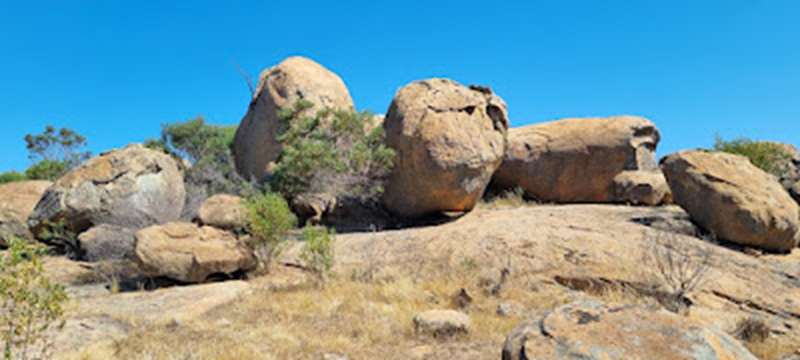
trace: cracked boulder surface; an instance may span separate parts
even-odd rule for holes
[[[111,151],[91,159],[58,180],[49,188],[36,206],[28,221],[33,232],[40,240],[48,230],[55,231],[54,227],[62,228],[77,235],[91,227],[103,224],[112,225],[133,229],[137,229],[178,219],[182,211],[185,199],[183,176],[174,160],[164,153],[148,149],[141,145],[135,144],[121,149]],[[70,247],[78,247],[78,244],[53,244]]]
[[[555,359],[578,359],[591,360],[595,359],[702,360],[724,359],[729,360],[753,360],[757,359],[743,345],[729,335],[716,329],[706,327],[673,313],[635,305],[616,305],[584,300],[562,306],[522,324],[509,335],[503,349],[502,360]]]
[[[502,164],[494,176],[494,183],[501,188],[520,187],[529,196],[541,201],[565,203],[584,202],[636,202],[642,198],[630,199],[615,191],[615,178],[622,173],[631,171],[658,172],[654,151],[660,139],[660,134],[654,123],[644,118],[633,116],[615,116],[606,118],[573,118],[509,129],[509,144]],[[665,196],[664,192],[653,191],[644,197],[658,197],[647,202],[659,204]]]
[[[322,108],[349,110],[354,108],[353,100],[343,80],[336,74],[310,59],[302,57],[289,57],[277,65],[262,72],[248,109],[237,130],[233,146],[237,170],[244,178],[260,180],[267,178],[271,173],[271,169],[281,153],[281,144],[277,138],[284,125],[278,114],[282,109],[291,108],[299,99],[311,102],[314,106],[303,113],[310,116]]]
[[[399,90],[395,96],[384,121],[387,145],[396,151],[395,165],[385,187],[384,203],[391,212],[402,217],[412,218],[443,212],[462,212],[471,210],[484,192],[505,151],[508,122],[506,103],[487,88],[477,86],[467,87],[451,80],[437,78],[412,82]]]
[[[674,201],[688,212],[695,222],[721,239],[741,245],[755,247],[771,251],[786,252],[796,247],[798,243],[798,232],[800,225],[798,205],[775,178],[750,163],[748,159],[742,156],[718,152],[694,151],[686,151],[670,155],[663,159],[661,167],[673,192]]]

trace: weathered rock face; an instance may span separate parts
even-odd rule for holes
[[[741,344],[723,332],[701,326],[681,316],[663,311],[656,311],[640,306],[629,305],[619,306],[606,305],[592,301],[583,301],[562,306],[545,315],[522,324],[508,336],[503,349],[502,360],[545,359],[604,359],[699,360],[722,359],[753,360],[757,359]]]
[[[201,206],[198,213],[199,220],[202,224],[212,226],[217,228],[229,230],[242,229],[246,226],[246,214],[243,207],[242,198],[237,196],[222,194],[209,197]]]
[[[268,176],[281,151],[281,145],[277,138],[282,125],[278,115],[281,109],[293,106],[297,100],[303,99],[312,102],[314,106],[309,113],[325,107],[344,109],[350,109],[354,106],[348,90],[341,78],[321,65],[309,59],[301,57],[289,57],[276,66],[262,72],[259,83],[248,110],[237,131],[233,147],[237,168],[240,174],[246,178],[263,179]]]
[[[660,139],[659,132],[653,123],[644,118],[632,116],[619,116],[606,118],[567,119],[511,129],[509,133],[509,146],[502,164],[494,176],[495,183],[501,187],[520,187],[530,196],[543,201],[568,203],[573,202],[625,202],[616,198],[614,178],[626,170],[656,170],[655,149]]]
[[[747,158],[741,156],[718,152],[688,151],[670,155],[662,160],[662,168],[673,193],[674,201],[688,212],[694,221],[722,239],[743,245],[756,247],[772,251],[788,251],[797,246],[800,226],[798,218],[799,211],[796,203],[773,177],[751,164]]]
[[[162,276],[179,281],[190,283],[204,282],[211,274],[233,274],[239,271],[245,271],[253,269],[256,263],[252,253],[243,246],[239,242],[233,234],[209,226],[199,227],[190,223],[173,222],[163,225],[152,226],[141,230],[136,233],[135,255],[138,263],[147,274],[153,276]]]
[[[31,240],[32,236],[28,230],[27,219],[45,192],[53,183],[46,181],[22,181],[0,185],[0,247],[6,246],[8,239],[12,236]]]
[[[479,87],[466,87],[448,79],[432,79],[414,82],[399,90],[390,107],[384,123],[387,144],[396,151],[395,165],[385,187],[384,203],[391,212],[404,217],[416,217],[444,211],[470,211],[483,194],[492,175],[499,165],[505,152],[508,123],[506,104],[488,89]]]
[[[778,166],[780,175],[779,180],[783,186],[790,194],[795,201],[800,203],[800,151],[794,146],[790,144],[776,143],[781,146],[789,156]]]
[[[133,259],[133,252],[135,240],[134,234],[136,230],[115,225],[102,224],[91,228],[85,232],[81,233],[78,237],[79,252],[85,260],[92,262],[107,260],[116,260]]]
[[[671,202],[671,192],[662,171],[653,170],[655,171],[623,171],[614,178],[614,198],[616,202],[628,203],[635,205],[643,205],[654,206]]]
[[[95,225],[106,224],[136,229],[177,219],[180,215],[185,199],[185,192],[182,175],[175,162],[170,156],[135,144],[122,149],[112,151],[94,158],[62,177],[49,188],[29,218],[29,224],[34,233],[41,232],[48,224],[61,221],[72,232],[79,233]]]

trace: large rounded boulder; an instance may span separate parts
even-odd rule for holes
[[[45,192],[52,184],[50,181],[19,181],[0,185],[0,247],[6,247],[10,238],[15,237],[25,239],[31,239],[32,237],[28,229],[27,220],[36,205],[40,200]]]
[[[385,186],[384,203],[391,212],[402,217],[417,217],[440,212],[461,212],[471,210],[484,192],[493,174],[501,162],[505,151],[508,122],[506,103],[487,88],[474,86],[467,87],[448,79],[430,79],[411,83],[398,91],[391,105],[384,121],[387,145],[396,151],[395,165]]]
[[[729,335],[713,328],[705,327],[679,315],[660,310],[655,310],[639,305],[608,305],[593,301],[579,301],[559,308],[523,323],[507,337],[502,354],[502,360],[553,359],[582,359],[589,360],[612,359],[685,360],[757,360],[741,343]]]
[[[346,109],[354,108],[353,102],[345,84],[339,76],[312,60],[302,57],[289,57],[279,64],[262,72],[259,82],[248,109],[236,133],[233,148],[237,168],[240,174],[248,179],[262,180],[270,175],[271,169],[281,152],[281,144],[278,139],[279,134],[284,125],[279,116],[282,109],[291,108],[299,100],[310,101],[314,106],[306,111],[307,115],[323,108]]]
[[[126,228],[137,229],[178,219],[181,213],[185,199],[183,176],[173,158],[161,152],[148,149],[141,145],[135,144],[122,149],[114,150],[93,158],[56,181],[46,192],[35,208],[29,219],[29,224],[36,235],[40,235],[43,231],[56,225],[77,235],[94,226],[102,224],[114,225]]]
[[[674,201],[689,213],[691,217],[696,223],[720,238],[737,244],[782,252],[789,251],[798,245],[799,213],[798,206],[781,185],[773,176],[752,165],[748,159],[742,156],[719,152],[687,151],[670,155],[664,158],[661,165],[673,194]]]
[[[252,270],[256,265],[255,256],[231,233],[208,226],[199,227],[191,223],[172,222],[162,225],[156,225],[143,229],[136,233],[135,256],[137,262],[146,275],[158,277],[166,277],[180,282],[193,283],[203,282],[213,275],[231,275],[241,271]]]
[[[644,118],[633,116],[617,116],[606,118],[574,118],[516,128],[509,130],[509,146],[502,164],[493,178],[497,186],[507,188],[520,187],[529,196],[542,201],[565,203],[584,202],[627,202],[631,199],[621,198],[614,179],[623,172],[630,171],[657,172],[655,150],[660,138],[659,132],[652,122]]]

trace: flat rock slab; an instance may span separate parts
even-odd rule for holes
[[[94,346],[102,346],[114,340],[124,338],[134,329],[146,326],[179,324],[195,320],[217,307],[232,302],[247,291],[251,287],[244,281],[229,281],[227,282],[190,286],[166,288],[150,292],[111,294],[99,297],[78,299],[68,307],[65,329],[56,335],[55,342],[56,358],[65,359],[80,359],[80,353]]]

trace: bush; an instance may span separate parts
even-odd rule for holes
[[[680,239],[676,233],[658,232],[645,234],[644,262],[651,278],[649,280],[662,291],[664,296],[658,299],[667,309],[676,312],[684,309],[686,296],[702,287],[712,263],[712,255],[709,250],[692,243],[687,239]]]
[[[207,124],[202,116],[195,119],[163,125],[160,140],[149,139],[144,144],[149,148],[162,151],[179,159],[187,159],[192,165],[185,173],[185,180],[187,195],[183,218],[192,220],[203,201],[213,195],[222,193],[238,195],[244,197],[254,196],[258,191],[257,185],[239,176],[235,168],[231,147],[237,126],[220,126]]]
[[[45,251],[43,247],[34,246],[20,239],[11,239],[7,253],[0,255],[0,324],[4,345],[3,355],[5,359],[40,359],[49,358],[48,353],[50,349],[52,334],[45,333],[52,328],[63,329],[63,306],[67,299],[66,292],[62,286],[52,283],[45,277],[41,258]]]
[[[291,211],[287,202],[281,195],[273,193],[267,193],[250,199],[245,204],[247,212],[248,231],[251,235],[249,244],[257,256],[262,267],[268,272],[272,262],[282,251],[289,231],[297,225],[297,219]]]
[[[0,173],[0,184],[2,184],[27,180],[26,176],[24,174],[14,171],[10,171],[8,172]]]
[[[748,317],[740,320],[737,324],[736,328],[733,332],[733,335],[737,338],[746,342],[764,342],[769,336],[771,332],[770,328],[762,319],[754,317]]]
[[[302,238],[305,243],[300,255],[300,258],[305,268],[315,275],[319,283],[324,283],[327,279],[335,261],[335,252],[334,245],[336,232],[320,226],[306,226],[303,230]]]
[[[363,200],[376,199],[383,191],[383,181],[393,165],[395,152],[383,143],[383,129],[380,125],[367,132],[368,124],[375,119],[371,113],[325,109],[319,111],[313,116],[302,115],[314,105],[302,100],[278,114],[284,122],[284,129],[278,137],[283,147],[274,172],[272,182],[275,189],[290,198],[303,193],[324,193],[339,198],[357,198]]]
[[[785,147],[778,143],[762,141],[755,141],[745,138],[740,138],[730,141],[726,141],[718,136],[715,141],[714,150],[741,155],[746,157],[750,160],[752,164],[767,172],[780,177],[787,171],[786,166],[791,164],[791,159],[792,155]]]
[[[66,161],[46,160],[42,160],[28,168],[25,173],[25,177],[30,180],[44,180],[55,181],[65,174],[70,170],[70,165]]]

